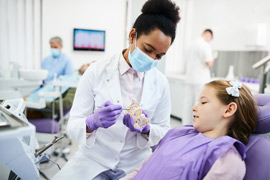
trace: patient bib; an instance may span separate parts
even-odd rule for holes
[[[216,139],[210,138],[195,130],[192,126],[188,125],[183,127],[171,129],[160,142],[158,149],[146,163],[143,167],[134,178],[139,180],[148,179],[162,180],[167,179],[172,180],[176,179],[187,180],[191,180],[202,179],[208,172],[217,159],[227,152],[230,148],[234,146],[236,148],[243,159],[245,158],[245,146],[239,141],[228,136],[224,136]]]

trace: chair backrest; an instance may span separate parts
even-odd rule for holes
[[[270,138],[265,137],[258,135],[252,135],[249,140],[247,147],[246,157],[245,161],[246,165],[246,176],[245,174],[244,180],[265,180],[270,179]]]
[[[247,145],[246,157],[245,161],[246,165],[246,174],[244,178],[244,180],[270,180],[270,137],[267,137],[254,134],[250,136],[249,141]],[[262,94],[256,94],[258,95],[254,95],[254,97],[257,103],[257,107],[258,119],[257,126],[255,132],[257,134],[269,133],[270,131],[270,95]]]

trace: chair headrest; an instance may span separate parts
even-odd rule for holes
[[[270,95],[266,94],[258,94],[254,95],[254,97],[255,101],[256,99],[257,105],[258,120],[256,128],[255,133],[260,134],[265,133],[269,133],[270,131]]]

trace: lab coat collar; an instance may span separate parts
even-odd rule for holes
[[[118,64],[119,71],[121,76],[124,74],[131,68],[124,58],[123,55],[123,54],[125,50],[122,52],[122,56],[120,56],[119,65]]]

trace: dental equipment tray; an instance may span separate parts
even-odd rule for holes
[[[11,113],[3,107],[1,105],[0,107],[0,129],[1,131],[4,130],[16,128],[26,126],[27,126],[29,125],[22,120],[13,114]]]

